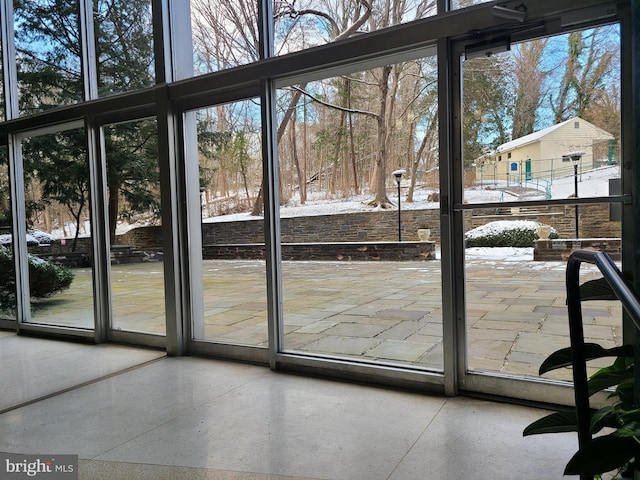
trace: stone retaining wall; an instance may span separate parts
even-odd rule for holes
[[[322,260],[336,260],[340,261],[361,260],[375,261],[382,260],[430,260],[435,259],[435,242],[344,242],[322,243],[281,244],[281,252],[282,260],[305,260],[309,261]],[[203,259],[264,259],[265,251],[264,244],[254,243],[250,244],[219,244],[207,245],[203,247]]]
[[[283,244],[315,244],[349,242],[362,244],[368,242],[398,242],[398,210],[378,211],[286,218],[281,219],[280,228]],[[575,239],[575,211],[573,206],[532,206],[521,208],[516,213],[497,204],[495,208],[465,210],[465,228],[470,229],[497,220],[530,220],[552,225],[563,239]],[[206,223],[202,224],[203,245],[243,245],[264,243],[263,218],[251,220]],[[580,238],[620,238],[620,222],[609,221],[609,206],[605,205],[579,205]],[[428,228],[431,232],[430,240],[440,243],[440,209],[401,210],[403,241],[418,241],[417,229]],[[117,237],[116,244],[129,246],[133,250],[162,251],[162,232],[160,226],[138,227]],[[58,254],[71,252],[72,240],[68,239],[63,242],[40,248],[32,253]],[[79,238],[76,252],[91,252],[91,239]]]
[[[379,211],[285,218],[281,219],[280,229],[283,243],[361,242],[371,242],[398,241],[398,210]],[[264,242],[263,218],[231,222],[221,221],[203,224],[203,244],[243,244]],[[439,239],[439,209],[427,209],[423,210],[401,210],[402,241],[418,241],[417,228],[429,228],[433,239]]]
[[[618,261],[621,259],[621,238],[594,238],[592,239],[568,240],[557,239],[551,240],[540,240],[535,242],[534,249],[534,260],[545,261],[557,261],[566,262],[573,251],[583,249],[591,249],[605,252],[611,256],[613,260]]]

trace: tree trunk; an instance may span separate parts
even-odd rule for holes
[[[374,200],[369,203],[373,206],[378,206],[382,208],[388,208],[391,204],[386,193],[386,172],[387,150],[388,131],[387,126],[387,108],[389,89],[388,82],[392,68],[391,66],[386,66],[382,68],[381,78],[379,82],[380,96],[380,107],[379,114],[377,118],[377,140],[378,144],[376,161],[375,196]]]
[[[421,158],[428,144],[431,150],[432,141],[435,134],[435,130],[437,114],[437,109],[431,117],[429,125],[424,135],[417,153],[413,159],[413,162],[411,168],[411,183],[407,197],[407,202],[413,202],[413,197],[415,186],[417,179],[417,173]]]
[[[355,149],[354,138],[354,133],[352,113],[349,113],[348,118],[349,128],[350,150],[350,156],[351,160],[352,172],[354,187],[354,192],[357,196],[360,192],[358,180]],[[351,95],[349,95],[349,109],[351,109]]]
[[[302,95],[302,91],[305,89],[307,84],[305,83],[295,90],[290,101],[287,109],[280,125],[278,128],[277,137],[278,144],[280,142],[284,134],[284,132],[295,110],[297,104]],[[261,183],[261,186],[253,208],[251,214],[253,216],[258,216],[262,214],[263,208],[263,200],[264,178]]]
[[[306,178],[303,174],[301,170],[299,158],[297,150],[296,131],[295,127],[296,123],[295,118],[291,122],[291,139],[292,153],[298,179],[300,202],[303,205],[306,201]]]
[[[119,205],[119,189],[117,184],[115,185],[111,185],[108,187],[109,193],[108,213],[109,219],[109,227],[110,241],[111,245],[115,245],[116,235],[117,219],[118,215]]]

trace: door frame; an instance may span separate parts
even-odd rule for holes
[[[483,206],[464,204],[463,181],[464,175],[462,147],[463,141],[462,124],[462,66],[466,48],[478,43],[477,35],[483,38],[490,50],[492,41],[503,42],[506,32],[488,28],[486,33],[473,31],[473,36],[452,40],[442,47],[448,60],[442,78],[446,85],[441,91],[451,95],[440,117],[440,125],[448,125],[441,129],[441,159],[447,158],[447,169],[441,169],[442,206],[441,231],[449,233],[442,243],[442,258],[449,268],[443,263],[443,274],[449,271],[447,280],[449,292],[450,310],[448,317],[453,323],[445,337],[445,379],[448,394],[468,393],[507,397],[544,403],[574,405],[573,389],[571,383],[495,372],[469,371],[467,359],[467,340],[465,282],[464,214],[468,210]],[[572,12],[567,16],[584,20],[565,25],[552,19],[547,21],[524,22],[514,26],[508,37],[513,43],[558,35],[577,30],[615,23],[619,24],[622,33],[620,47],[622,57],[630,51],[630,35],[625,35],[624,30],[631,29],[629,13],[625,5],[617,10],[615,16],[602,19],[590,19],[588,9]],[[624,168],[631,170],[632,164],[629,154],[630,132],[623,127],[621,144]],[[623,93],[629,91],[631,83],[630,63],[621,62],[621,89]],[[631,123],[631,109],[626,107],[623,99],[621,107],[622,125]],[[623,214],[622,231],[624,236],[632,210],[627,207],[627,223]],[[627,185],[622,194],[631,194],[631,188]]]

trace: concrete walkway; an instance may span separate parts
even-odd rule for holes
[[[283,262],[285,350],[359,359],[375,363],[407,365],[432,369],[442,369],[442,318],[440,261],[417,262]],[[470,368],[536,376],[541,361],[554,350],[569,345],[567,314],[565,302],[565,264],[561,262],[537,262],[518,259],[472,259],[466,261],[467,349]],[[203,261],[204,306],[205,316],[201,330],[203,339],[223,343],[257,346],[267,346],[267,310],[264,261]],[[112,270],[114,328],[164,335],[164,308],[161,263],[113,265]],[[90,327],[93,323],[91,304],[91,270],[79,269],[70,290],[38,303],[33,319],[38,322]],[[608,346],[621,344],[621,307],[615,302],[587,302],[583,306],[586,339]],[[594,266],[582,265],[581,281],[600,276]],[[568,378],[568,372],[558,372],[554,378]]]

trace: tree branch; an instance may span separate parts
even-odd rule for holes
[[[378,116],[376,113],[362,110],[348,108],[326,102],[320,99],[314,95],[307,91],[293,85],[291,88],[300,92],[314,101],[322,105],[336,110],[345,112],[349,113],[360,114],[368,116],[372,118],[377,118]]]

